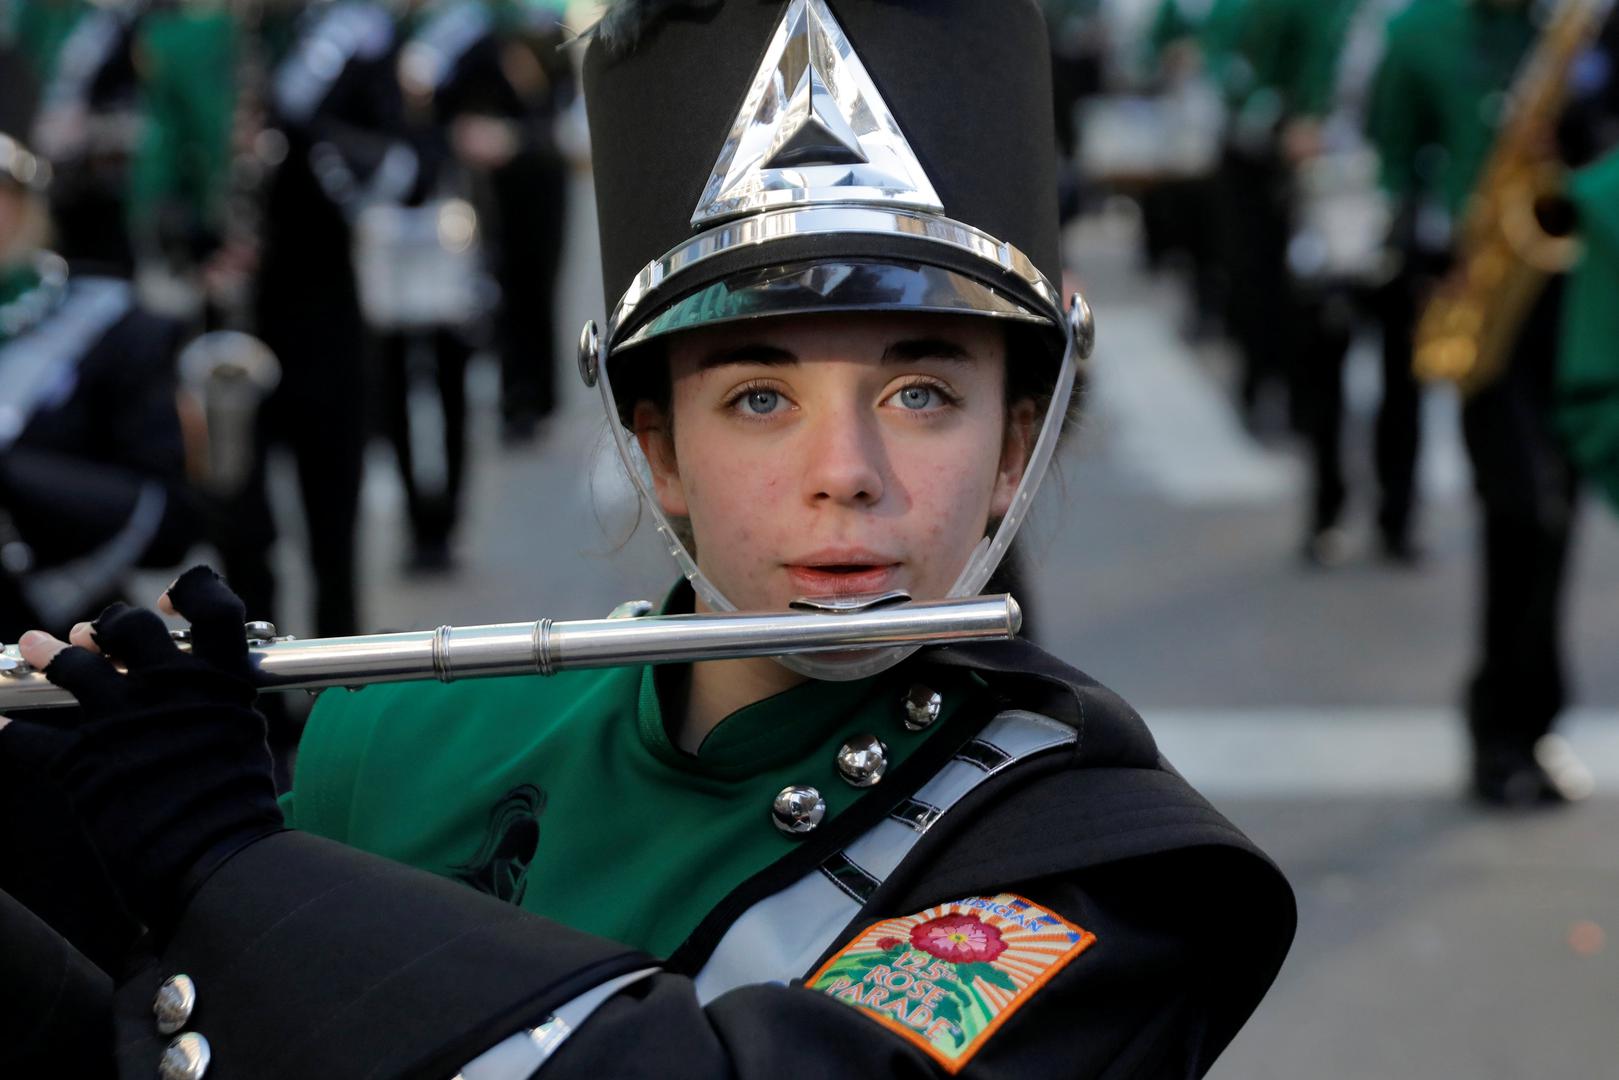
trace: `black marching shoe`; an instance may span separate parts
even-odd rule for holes
[[[1524,809],[1564,805],[1582,800],[1590,795],[1594,786],[1592,775],[1564,740],[1556,736],[1546,736],[1537,742],[1531,752],[1515,747],[1475,747],[1471,794],[1476,800],[1488,806],[1510,809]]]

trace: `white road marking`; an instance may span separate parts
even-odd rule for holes
[[[1097,350],[1091,366],[1091,395],[1110,442],[1110,457],[1122,471],[1135,475],[1176,504],[1204,506],[1249,503],[1277,503],[1300,497],[1303,469],[1291,455],[1261,446],[1243,430],[1229,401],[1213,379],[1192,362],[1170,316],[1140,308],[1112,311],[1099,323]]]
[[[1415,708],[1301,707],[1268,709],[1146,710],[1143,714],[1163,753],[1199,790],[1210,796],[1281,798],[1455,794],[1461,792],[1469,762],[1463,719],[1452,710]],[[1564,715],[1557,729],[1595,777],[1598,795],[1619,793],[1619,709],[1573,709]]]

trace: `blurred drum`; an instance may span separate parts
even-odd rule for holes
[[[1368,148],[1324,153],[1301,164],[1296,173],[1294,232],[1288,244],[1287,260],[1296,279],[1309,283],[1371,287],[1384,282],[1399,268],[1387,241],[1392,217],[1388,199],[1377,183],[1377,155]]]
[[[1221,104],[1212,87],[1196,81],[1170,94],[1154,97],[1112,96],[1093,98],[1082,105],[1081,171],[1088,179],[1121,190],[1139,189],[1160,184],[1212,175],[1218,162],[1223,121]]]
[[[463,325],[480,316],[488,306],[493,287],[483,268],[477,214],[470,203],[461,198],[440,198],[415,207],[373,203],[359,212],[354,233],[354,261],[363,312],[370,326],[384,331]]]

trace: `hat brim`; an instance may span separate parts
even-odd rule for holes
[[[850,259],[771,266],[728,275],[668,304],[614,346],[614,353],[681,331],[782,315],[886,311],[973,315],[1049,326],[1052,320],[979,280],[939,266],[899,261]]]

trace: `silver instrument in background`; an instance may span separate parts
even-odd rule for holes
[[[255,427],[261,405],[279,383],[282,369],[270,348],[257,338],[238,331],[215,331],[199,336],[182,350],[177,361],[183,388],[189,393],[202,417],[202,432],[188,430],[188,455],[192,482],[207,493],[226,498],[240,491],[251,471],[256,456]]]
[[[249,652],[261,690],[290,690],[430,679],[439,681],[528,674],[549,675],[567,669],[712,660],[909,645],[941,645],[1003,640],[1016,636],[1021,624],[1020,606],[1007,594],[913,603],[904,591],[875,596],[794,601],[795,611],[648,616],[645,601],[622,605],[607,619],[499,624],[300,641],[278,637],[269,623],[248,623]],[[0,649],[0,710],[74,705],[74,699],[24,662],[14,644]],[[174,631],[183,648],[188,631]]]

